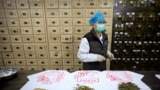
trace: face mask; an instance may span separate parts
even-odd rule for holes
[[[97,24],[96,29],[97,31],[102,32],[105,30],[105,24]]]

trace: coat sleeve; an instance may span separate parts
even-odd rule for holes
[[[110,50],[109,46],[108,45],[107,54],[108,58],[111,58],[113,54],[112,53]]]
[[[82,38],[81,42],[80,43],[79,49],[77,55],[78,59],[83,62],[90,62],[99,61],[97,59],[97,55],[92,53],[89,53],[90,48],[89,45],[88,40],[86,38]]]

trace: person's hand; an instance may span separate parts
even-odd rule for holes
[[[114,55],[111,53],[109,53],[108,56],[109,59],[113,60],[114,59]]]
[[[97,59],[100,63],[101,62],[103,61],[107,59],[103,56],[98,54],[96,54],[97,55]]]

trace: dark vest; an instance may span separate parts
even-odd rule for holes
[[[108,38],[107,34],[103,33],[105,32],[102,33],[103,37],[103,45],[97,36],[94,30],[92,29],[90,32],[85,35],[84,34],[85,39],[86,37],[89,43],[90,49],[89,53],[99,54],[102,55],[107,58],[107,54],[108,44]],[[101,71],[106,70],[106,60],[105,60],[101,62],[96,61],[98,62],[83,62],[83,70],[100,70]]]
[[[83,36],[88,40],[90,48],[89,54],[90,53],[98,54],[102,55],[107,58],[107,54],[108,44],[108,38],[107,34],[104,33],[106,32],[102,32],[103,38],[102,42],[103,40],[103,45],[97,36],[94,30],[93,29],[85,35]]]

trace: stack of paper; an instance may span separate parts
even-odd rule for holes
[[[58,70],[49,70],[27,76],[27,78],[30,80],[20,89],[23,90],[33,90],[36,88],[42,88],[46,90],[74,90],[76,86],[88,86],[95,89],[96,90],[118,90],[118,85],[123,82],[131,82],[136,84],[140,89],[141,90],[151,90],[149,87],[144,84],[141,80],[143,77],[143,75],[139,74],[129,71],[101,71],[103,72],[97,71],[77,71],[72,73],[66,72],[68,71]]]

